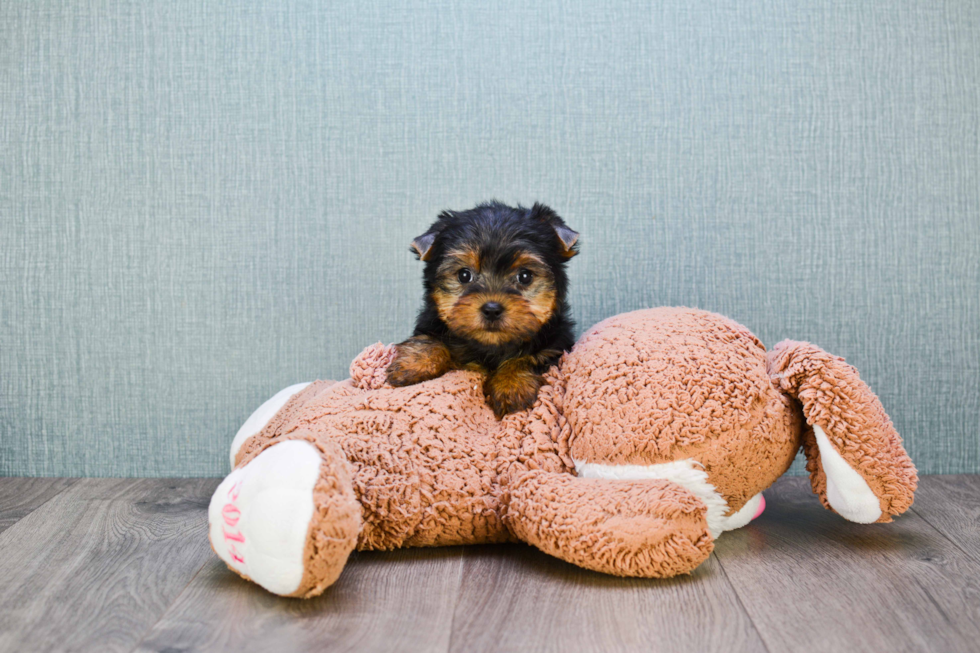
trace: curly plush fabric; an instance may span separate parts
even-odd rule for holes
[[[728,499],[728,506],[736,510],[788,469],[796,453],[795,439],[799,437],[799,412],[791,399],[773,389],[767,372],[765,348],[746,328],[716,314],[680,308],[662,308],[622,314],[602,322],[584,335],[563,364],[566,413],[571,427],[570,456],[577,462],[649,465],[684,459],[695,459],[704,467],[717,490]]]
[[[318,595],[338,578],[356,541],[361,524],[361,509],[351,483],[349,466],[340,449],[335,443],[327,441],[319,444],[322,459],[319,480],[313,489],[314,513],[303,554],[305,570],[298,589],[291,595],[305,598]]]
[[[545,552],[585,568],[621,576],[662,577],[688,572],[707,558],[713,549],[713,541],[707,531],[704,504],[686,490],[667,480],[622,481],[599,479],[578,480],[569,475],[538,471],[523,475],[512,491],[508,524],[519,539],[533,544]]]
[[[832,355],[809,343],[786,340],[777,344],[768,357],[768,369],[780,388],[801,402],[808,424],[817,424],[826,432],[835,448],[847,462],[861,474],[879,499],[882,514],[878,522],[888,522],[911,506],[918,479],[915,468],[902,446],[900,438],[879,400],[860,379],[857,370],[839,357]],[[802,441],[813,489],[827,509],[832,509],[827,500],[825,476],[812,429],[807,429]]]
[[[473,371],[456,371],[414,386],[394,388],[386,384],[384,371],[394,350],[379,343],[366,348],[351,364],[351,378],[343,382],[316,381],[292,397],[258,434],[245,441],[236,454],[236,468],[242,468],[262,452],[286,440],[311,442],[322,459],[303,559],[306,572],[294,596],[314,596],[335,581],[350,551],[520,540],[579,566],[623,576],[663,577],[691,571],[711,553],[715,536],[752,518],[735,515],[744,507],[751,513],[762,499],[758,495],[786,471],[802,444],[808,457],[814,490],[827,507],[825,475],[809,424],[819,424],[869,497],[880,501],[883,522],[909,508],[916,483],[915,471],[880,403],[849,365],[811,345],[784,341],[770,354],[748,330],[723,316],[693,309],[661,308],[618,315],[595,326],[547,373],[534,407],[496,421],[482,394],[482,378]]]
[[[362,525],[357,543],[358,549],[389,549],[405,546],[422,546],[505,540],[509,536],[502,523],[493,463],[504,422],[498,422],[483,400],[480,377],[477,373],[457,371],[432,382],[401,388],[361,389],[350,380],[333,384],[317,381],[291,399],[265,429],[245,444],[239,453],[239,466],[280,441],[298,438],[317,443],[330,441],[339,446],[351,467],[352,487],[362,507]],[[351,368],[369,367],[366,358],[382,369],[386,357],[371,347]],[[377,378],[367,373],[360,378]]]

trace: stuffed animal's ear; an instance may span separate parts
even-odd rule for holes
[[[554,230],[560,242],[562,256],[567,259],[574,256],[578,253],[577,242],[578,244],[579,233],[568,227],[560,216],[553,210],[549,207],[536,202],[532,209],[532,216],[537,218],[549,224]]]

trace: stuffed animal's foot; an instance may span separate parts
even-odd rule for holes
[[[212,498],[209,509],[209,533],[212,547],[233,571],[276,594],[303,597],[315,596],[336,580],[355,545],[360,525],[360,507],[354,496],[349,475],[341,451],[332,444],[324,450],[307,441],[295,439],[281,442],[263,451],[245,465],[235,470],[219,485]]]
[[[681,486],[665,479],[615,480],[575,477],[568,474],[539,471],[528,472],[512,490],[506,519],[515,535],[545,552],[582,567],[619,576],[667,577],[690,572],[708,557],[713,549],[713,539],[708,529],[707,508],[699,498]]]
[[[724,531],[736,530],[745,526],[760,516],[764,512],[766,505],[765,498],[761,492],[748,500],[742,508],[725,518],[724,527]]]
[[[859,377],[857,371],[843,360],[809,343],[785,341],[776,345],[768,355],[767,364],[770,376],[779,387],[800,402],[808,425],[802,442],[813,489],[824,505],[849,520],[861,523],[886,522],[911,507],[917,483],[916,470],[902,445],[901,440],[877,397]]]
[[[624,481],[637,481],[664,480],[678,486],[696,497],[703,503],[708,530],[713,539],[717,539],[722,533],[743,527],[760,515],[765,507],[765,501],[761,492],[752,497],[737,511],[731,512],[728,503],[709,481],[708,475],[701,464],[693,459],[683,459],[651,465],[612,465],[575,461],[576,474],[581,478],[591,478]]]

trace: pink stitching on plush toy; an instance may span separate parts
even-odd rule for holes
[[[223,534],[226,540],[229,540],[237,542],[244,543],[245,539],[243,535],[239,532],[235,533],[229,533],[227,530],[223,529]]]
[[[230,527],[235,527],[240,519],[241,511],[232,502],[238,499],[241,488],[242,481],[238,481],[229,488],[227,495],[232,501],[225,504],[222,510],[222,516],[225,523]],[[245,540],[244,535],[240,532],[229,533],[227,529],[222,528],[223,535],[228,546],[227,550],[231,558],[241,564],[244,564],[244,557],[238,551],[235,545],[235,541],[244,544]]]
[[[244,564],[244,558],[240,555],[238,553],[233,545],[229,547],[229,553],[232,559],[241,564]]]
[[[229,503],[224,506],[222,510],[223,518],[226,524],[232,527],[236,526],[241,514],[239,509],[232,504]]]
[[[242,481],[238,481],[230,487],[228,491],[228,495],[231,499],[233,501],[237,500],[241,487]]]

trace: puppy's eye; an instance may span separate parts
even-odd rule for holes
[[[519,270],[518,277],[517,277],[519,284],[524,285],[529,285],[532,281],[534,276],[532,272],[526,269]]]
[[[472,280],[472,273],[469,269],[463,268],[457,273],[457,277],[460,283],[465,284],[469,284]]]

